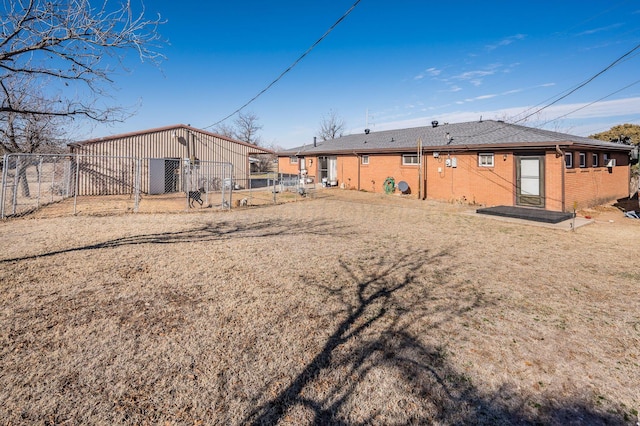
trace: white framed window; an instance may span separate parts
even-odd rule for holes
[[[361,158],[361,164],[364,165],[368,165],[369,163],[369,155],[362,155]]]
[[[402,159],[402,164],[405,165],[418,165],[419,163],[419,159],[417,154],[403,154]]]
[[[566,168],[573,168],[573,153],[565,153],[565,164]]]
[[[478,156],[478,166],[481,167],[494,167],[494,153],[479,153]]]
[[[298,164],[298,157],[294,156],[290,156],[289,158],[290,164]]]
[[[604,153],[603,156],[603,165],[606,167],[608,165],[610,158],[610,154],[608,153]]]
[[[598,153],[592,153],[592,167],[598,167],[598,163],[599,157]]]
[[[586,155],[584,152],[580,152],[579,155],[579,164],[580,168],[582,168],[586,167]]]

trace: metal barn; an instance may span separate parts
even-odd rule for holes
[[[186,191],[199,187],[202,176],[214,176],[216,173],[211,164],[232,164],[232,176],[228,177],[225,172],[225,182],[217,182],[215,177],[206,179],[211,184],[220,185],[245,182],[249,180],[251,159],[262,154],[273,154],[273,152],[256,146],[186,125],[180,124],[165,127],[83,141],[69,144],[71,153],[77,155],[78,166],[83,172],[77,188],[79,194],[84,195],[122,194],[130,191],[134,173],[132,163],[122,159],[135,159],[140,161],[140,170],[136,186],[145,194],[159,194]]]

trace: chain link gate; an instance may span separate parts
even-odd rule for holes
[[[60,202],[70,197],[74,190],[70,157],[62,155],[39,155],[9,154],[4,156],[2,164],[2,181],[0,211],[0,218],[25,214],[38,209],[42,206]]]

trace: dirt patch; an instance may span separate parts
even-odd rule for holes
[[[599,220],[572,233],[462,214],[469,206],[419,201],[404,197],[328,189],[302,202],[221,212],[203,209],[201,214],[153,214],[16,219],[0,223],[6,249],[0,256],[0,417],[5,423],[172,424],[514,424],[635,424],[640,403],[640,310],[637,253],[619,248],[637,246],[640,222],[616,214],[614,222]]]

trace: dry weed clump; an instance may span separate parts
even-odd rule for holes
[[[153,214],[13,220],[0,223],[5,249],[0,256],[0,417],[5,424],[448,424],[456,423],[635,424],[640,403],[640,309],[637,253],[617,249],[637,242],[640,225],[630,219],[600,222],[569,232],[461,214],[462,206],[335,190],[318,199],[269,207],[197,214]]]

